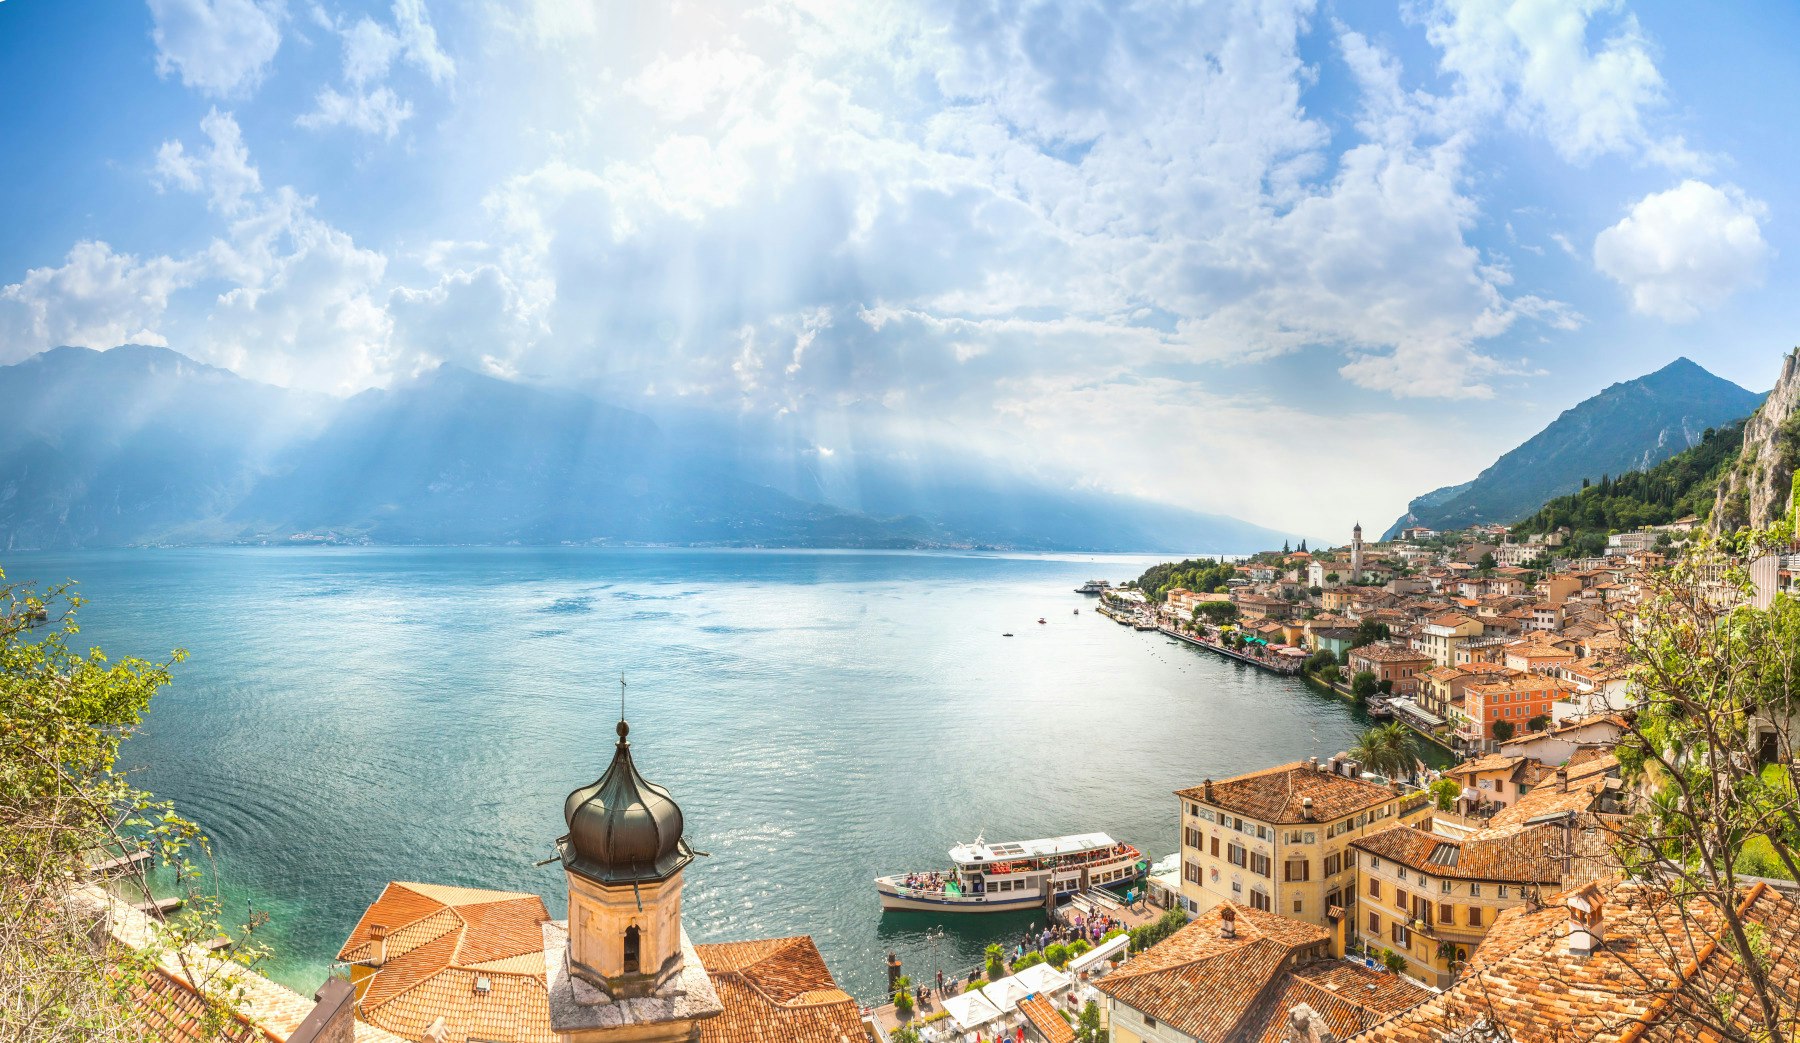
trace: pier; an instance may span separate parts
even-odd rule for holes
[[[112,876],[135,870],[141,864],[151,859],[151,853],[146,850],[141,850],[95,864],[91,868],[94,873],[101,876]]]
[[[1177,631],[1166,626],[1159,626],[1154,629],[1168,636],[1182,642],[1209,650],[1227,658],[1283,676],[1298,676],[1302,669],[1302,661],[1296,660],[1291,667],[1287,663],[1271,662],[1262,658],[1226,648],[1219,644]]]

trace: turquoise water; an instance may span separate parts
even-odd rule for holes
[[[1345,748],[1364,723],[1342,701],[1103,618],[1072,588],[1087,577],[1134,577],[1149,559],[893,553],[531,549],[215,549],[13,556],[0,562],[11,579],[77,579],[86,598],[81,643],[148,657],[191,651],[126,752],[138,783],[173,801],[214,835],[227,908],[269,912],[270,976],[310,991],[365,906],[394,878],[538,892],[563,916],[561,871],[532,864],[551,855],[565,793],[596,778],[610,758],[621,669],[626,675],[637,765],[681,802],[694,846],[711,853],[689,869],[685,922],[697,941],[812,933],[844,986],[867,1001],[880,993],[890,948],[913,974],[974,965],[988,941],[1015,938],[1031,918],[881,913],[869,882],[875,874],[943,866],[951,843],[1104,830],[1160,858],[1179,843],[1174,789],[1223,775]]]

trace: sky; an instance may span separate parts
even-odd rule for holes
[[[1797,5],[1471,0],[1070,3],[767,0],[745,3],[435,0],[0,0],[0,192],[0,365],[57,345],[162,344],[257,380],[340,395],[401,382],[442,363],[588,392],[633,408],[803,419],[825,454],[845,412],[871,409],[1053,479],[1225,513],[1288,531],[1341,535],[1357,519],[1379,529],[1421,491],[1464,480],[1585,396],[1685,356],[1756,391],[1769,387],[1795,335],[1800,92]]]

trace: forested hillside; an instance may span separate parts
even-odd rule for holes
[[[1227,581],[1236,573],[1232,563],[1210,559],[1187,559],[1179,562],[1158,564],[1146,570],[1137,580],[1137,586],[1144,594],[1156,601],[1164,600],[1168,591],[1180,588],[1202,593],[1224,592]]]
[[[1700,443],[1646,470],[1585,480],[1581,491],[1549,500],[1540,510],[1519,524],[1515,531],[1528,534],[1549,532],[1565,526],[1577,533],[1605,533],[1667,523],[1688,515],[1705,518],[1711,511],[1717,486],[1736,459],[1743,443],[1744,421],[1705,431]]]

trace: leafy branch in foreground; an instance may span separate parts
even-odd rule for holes
[[[0,1042],[145,1039],[141,1020],[156,1002],[144,985],[158,964],[207,1000],[201,1033],[214,1035],[228,1024],[239,997],[233,968],[252,964],[264,954],[249,936],[256,924],[239,925],[240,939],[227,959],[206,956],[194,945],[221,935],[218,897],[206,887],[210,848],[199,828],[130,783],[116,767],[121,744],[139,724],[155,692],[169,682],[169,666],[185,656],[177,650],[166,664],[131,658],[113,662],[98,648],[74,651],[80,601],[65,585],[46,589],[6,582],[0,571],[0,969]],[[183,914],[136,945],[119,944],[97,927],[95,904],[82,898],[102,883],[128,905],[152,900],[152,879],[165,879],[186,905]],[[123,872],[106,882],[94,867],[140,851],[150,857],[125,863]]]

